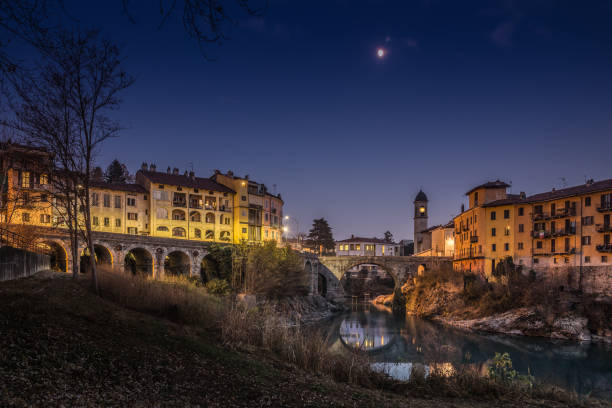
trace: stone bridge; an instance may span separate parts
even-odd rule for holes
[[[445,265],[452,266],[452,258],[447,257],[387,256],[318,256],[307,254],[303,254],[305,269],[310,274],[310,292],[313,294],[317,293],[329,299],[339,300],[346,297],[340,281],[345,273],[350,269],[356,266],[365,264],[376,265],[385,271],[393,278],[396,288],[400,287],[410,279],[416,276]]]
[[[207,255],[211,243],[176,239],[136,235],[98,232],[93,232],[95,252],[99,264],[111,266],[116,269],[123,270],[128,267],[134,272],[145,272],[157,278],[169,272],[174,273],[185,273],[199,276],[202,259]],[[46,244],[51,248],[52,256],[52,263],[61,270],[72,273],[72,262],[73,256],[67,231],[61,229],[47,228],[39,228],[40,242]],[[85,255],[85,244],[79,239],[78,257]],[[166,271],[167,267],[172,267],[173,271]],[[167,262],[167,256],[171,260],[171,264]]]

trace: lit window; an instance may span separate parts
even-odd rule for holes
[[[24,188],[29,188],[30,186],[30,179],[31,175],[30,172],[24,172],[26,171],[22,172],[21,187]]]

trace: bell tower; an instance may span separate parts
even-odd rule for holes
[[[425,193],[421,189],[414,200],[414,252],[415,254],[431,248],[430,236],[426,233],[422,233],[428,228],[428,199]]]

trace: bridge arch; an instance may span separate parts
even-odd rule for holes
[[[153,275],[154,271],[154,260],[152,253],[148,250],[142,247],[137,246],[126,249],[126,253],[124,259],[124,267],[126,272],[130,272],[135,275],[138,274]]]
[[[167,254],[164,261],[164,271],[166,275],[172,275],[176,276],[183,275],[189,276],[191,271],[191,261],[190,257],[187,253],[182,250],[174,249]]]
[[[71,266],[69,263],[70,259],[69,252],[66,248],[65,243],[59,240],[46,239],[39,242],[46,247],[50,252],[50,268],[62,272],[68,272],[69,267]]]
[[[352,262],[348,262],[347,265],[342,268],[340,275],[338,278],[340,281],[344,277],[349,270],[357,266],[364,265],[376,265],[382,269],[393,279],[395,287],[401,286],[397,272],[392,268],[390,267],[384,262],[375,258],[369,258],[367,259],[357,259]]]

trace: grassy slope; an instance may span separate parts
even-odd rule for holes
[[[124,309],[94,296],[77,283],[64,276],[49,274],[0,284],[0,406],[221,406],[304,406],[415,407],[562,406],[545,402],[527,402],[476,401],[437,399],[409,399],[400,396],[338,383],[303,372],[271,358],[227,350],[217,345],[212,335]]]

